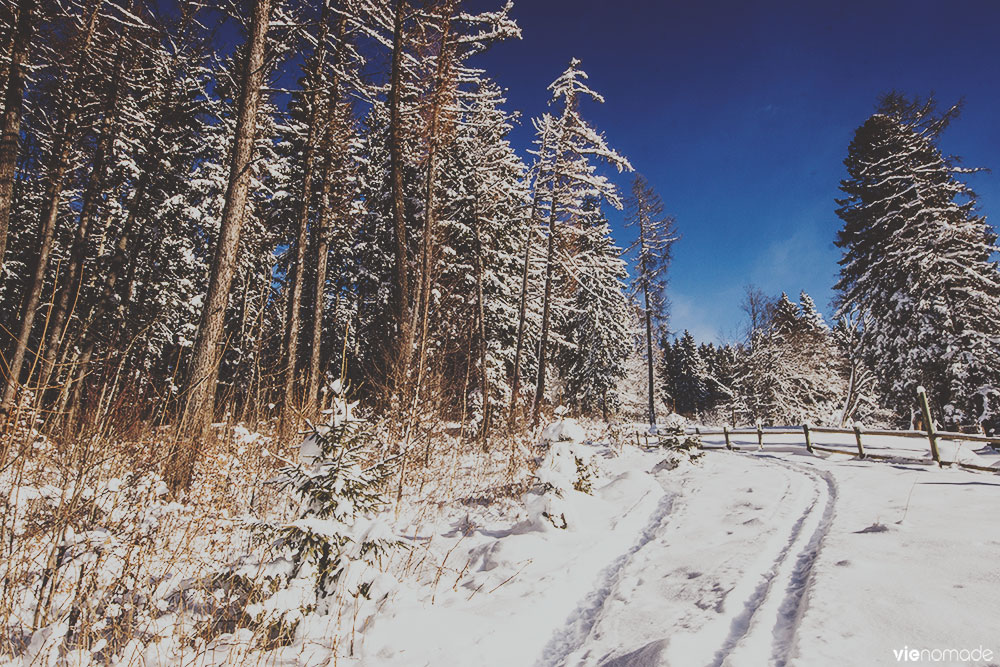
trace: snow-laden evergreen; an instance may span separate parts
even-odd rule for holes
[[[558,117],[546,116],[538,126],[541,137],[540,145],[545,151],[539,158],[538,174],[535,181],[536,213],[547,208],[545,274],[542,290],[542,321],[537,348],[538,366],[536,372],[533,417],[536,422],[546,393],[546,369],[553,319],[554,286],[559,277],[555,275],[557,264],[563,264],[562,256],[574,254],[572,240],[560,232],[578,226],[595,204],[606,202],[620,210],[622,204],[614,183],[598,171],[598,162],[604,162],[616,168],[619,172],[633,170],[628,160],[610,147],[603,136],[584,119],[580,110],[581,102],[588,99],[601,103],[605,100],[587,85],[588,75],[579,67],[580,62],[573,58],[568,68],[548,87],[552,95],[550,103],[560,108]],[[569,285],[571,280],[562,280],[563,285]]]
[[[976,196],[960,177],[971,170],[959,167],[957,159],[944,156],[938,144],[942,133],[959,112],[957,105],[939,113],[933,100],[911,100],[895,93],[882,97],[878,110],[857,129],[845,162],[849,176],[840,184],[845,195],[836,214],[845,222],[836,242],[843,250],[839,283],[840,313],[863,317],[862,347],[878,378],[885,401],[903,416],[915,408],[916,387],[925,386],[935,413],[951,425],[979,422],[994,424],[1000,383],[1000,276],[994,259],[996,234],[976,208]]]
[[[754,332],[737,383],[744,405],[753,421],[767,424],[798,425],[810,422],[820,424],[838,423],[840,416],[840,400],[844,393],[843,362],[828,326],[806,294],[802,304],[794,304],[784,292],[776,304],[768,327]]]
[[[645,344],[648,416],[650,431],[656,432],[655,378],[656,356],[653,345],[654,329],[660,330],[666,327],[668,301],[665,294],[668,269],[672,254],[672,247],[678,238],[675,230],[674,219],[666,214],[662,201],[644,177],[638,176],[633,180],[632,193],[628,201],[627,224],[638,233],[630,249],[635,254],[636,274],[632,283],[633,291],[632,297],[637,300],[643,314],[645,329]]]

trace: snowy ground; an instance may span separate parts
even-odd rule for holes
[[[1000,565],[999,478],[995,475],[913,464],[860,461],[844,455],[811,455],[790,435],[786,445],[757,452],[755,437],[743,437],[744,451],[709,450],[699,463],[664,464],[670,453],[627,446],[618,454],[606,446],[594,446],[602,474],[593,496],[571,493],[565,500],[568,528],[562,531],[528,516],[517,518],[474,507],[445,525],[415,527],[409,537],[423,546],[424,572],[389,596],[376,618],[356,637],[355,656],[338,664],[389,665],[781,665],[1000,664]],[[871,450],[922,455],[920,441],[884,438],[868,445]],[[967,455],[983,464],[1000,460],[990,449]]]
[[[154,607],[165,611],[121,651],[89,662],[97,647],[67,655],[57,648],[68,627],[64,619],[33,633],[26,651],[0,665],[66,665],[111,664],[130,667],[223,665],[404,667],[499,666],[795,665],[816,666],[920,664],[1000,665],[1000,519],[1000,476],[934,465],[922,439],[865,436],[866,450],[902,460],[860,460],[850,454],[808,453],[800,436],[765,434],[766,449],[758,449],[755,435],[732,436],[738,451],[726,451],[722,436],[705,436],[702,453],[637,447],[631,430],[593,428],[588,442],[579,426],[569,420],[545,429],[551,440],[530,490],[478,459],[510,452],[456,454],[426,479],[426,499],[436,485],[448,492],[440,502],[405,503],[386,517],[408,548],[396,550],[372,584],[368,600],[348,596],[324,607],[309,603],[307,578],[277,592],[267,601],[297,614],[293,638],[268,646],[247,626],[190,641],[176,633],[198,609],[168,604],[167,589],[197,582],[197,558],[187,555],[156,587]],[[942,459],[1000,468],[1000,453],[980,445],[941,443]],[[814,443],[852,451],[853,435],[816,435]],[[193,550],[206,558],[231,559],[223,543],[198,543]],[[207,532],[247,541],[228,521]],[[148,510],[163,513],[173,506],[153,503]]]

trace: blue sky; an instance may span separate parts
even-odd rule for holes
[[[523,29],[523,40],[496,46],[479,61],[509,92],[510,105],[524,113],[525,121],[513,138],[523,148],[532,140],[528,118],[546,110],[546,87],[574,56],[581,59],[593,87],[607,97],[607,104],[585,107],[585,114],[657,189],[682,232],[671,270],[672,329],[689,329],[701,341],[738,338],[743,285],[750,281],[770,293],[808,291],[828,313],[840,251],[831,244],[840,222],[834,213],[839,181],[845,174],[842,162],[855,128],[872,112],[879,93],[894,89],[921,96],[933,91],[943,105],[965,97],[965,112],[943,137],[943,150],[963,156],[965,165],[996,168],[997,172],[968,177],[980,197],[980,210],[997,223],[1000,214],[1000,1],[799,2],[516,0],[513,14]],[[620,214],[611,216],[622,246],[628,242]],[[501,0],[474,0],[472,7],[496,7]]]

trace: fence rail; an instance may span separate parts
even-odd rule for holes
[[[685,429],[686,434],[705,436],[724,436],[726,445],[700,445],[702,449],[726,449],[739,451],[741,447],[732,443],[731,436],[754,436],[758,439],[757,448],[764,449],[768,447],[786,446],[790,443],[766,442],[764,436],[804,436],[806,449],[811,453],[818,452],[841,454],[866,459],[926,464],[929,461],[898,454],[885,454],[865,449],[863,437],[897,437],[929,440],[932,460],[939,466],[952,465],[965,469],[996,473],[1000,473],[1000,468],[957,461],[942,461],[937,448],[937,440],[985,443],[1000,448],[1000,437],[942,431],[895,430],[879,429],[865,430],[858,426],[851,429],[805,425],[798,427],[774,428],[743,428],[701,429],[700,427]],[[854,435],[857,448],[852,450],[814,443],[813,434]],[[663,435],[645,433],[647,446],[651,437],[659,444]],[[641,434],[637,432],[636,437],[638,443]]]
[[[740,450],[731,441],[732,436],[750,435],[756,437],[759,449],[765,449],[764,435],[774,436],[803,435],[806,449],[810,454],[816,451],[844,454],[864,459],[886,460],[919,463],[927,463],[926,459],[919,459],[897,454],[883,454],[866,450],[863,437],[893,437],[923,439],[928,441],[931,458],[938,466],[953,465],[967,469],[996,473],[1000,473],[1000,467],[979,465],[957,461],[942,461],[938,447],[938,441],[956,441],[985,443],[1000,450],[1000,436],[989,436],[936,430],[925,391],[921,386],[917,391],[917,401],[927,430],[894,430],[878,429],[866,430],[856,423],[851,429],[816,426],[806,424],[796,427],[765,428],[759,424],[753,428],[732,428],[726,425],[720,430],[703,430],[699,427],[685,429],[685,433],[703,436],[724,436],[725,448],[731,450]],[[813,434],[854,435],[856,450],[850,451],[813,443]],[[702,444],[702,449],[721,449],[721,446],[706,446]],[[652,434],[657,440],[657,444],[661,444],[660,435]],[[646,433],[646,441],[648,446],[650,434]],[[772,446],[789,443],[767,443]],[[639,444],[639,432],[635,436]]]

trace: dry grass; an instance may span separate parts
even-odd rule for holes
[[[256,518],[279,522],[296,518],[299,504],[268,482],[280,467],[296,460],[299,438],[283,444],[272,440],[273,424],[221,426],[214,440],[204,443],[190,489],[175,497],[162,481],[162,465],[171,446],[165,428],[132,440],[103,437],[48,439],[21,422],[0,444],[0,569],[0,663],[19,656],[45,665],[50,655],[78,664],[141,664],[142,652],[171,650],[171,663],[183,654],[203,662],[241,664],[263,660],[264,651],[289,643],[293,628],[249,615],[247,608],[288,582],[268,569],[279,554],[254,528]],[[401,526],[417,526],[445,513],[459,514],[467,505],[488,504],[518,496],[523,490],[531,455],[523,434],[490,441],[485,449],[462,430],[429,421],[411,443],[400,502],[393,508]],[[327,603],[327,613],[343,626],[330,641],[348,643],[359,619],[358,602],[346,595]],[[426,549],[401,550],[385,564],[398,579],[412,575],[425,565]],[[323,649],[348,655],[351,645],[330,645]],[[378,430],[389,444],[393,425],[384,424]],[[385,451],[371,451],[372,458],[385,455],[393,446],[386,443]],[[461,564],[433,564],[441,570]],[[385,493],[392,501],[397,488]]]

